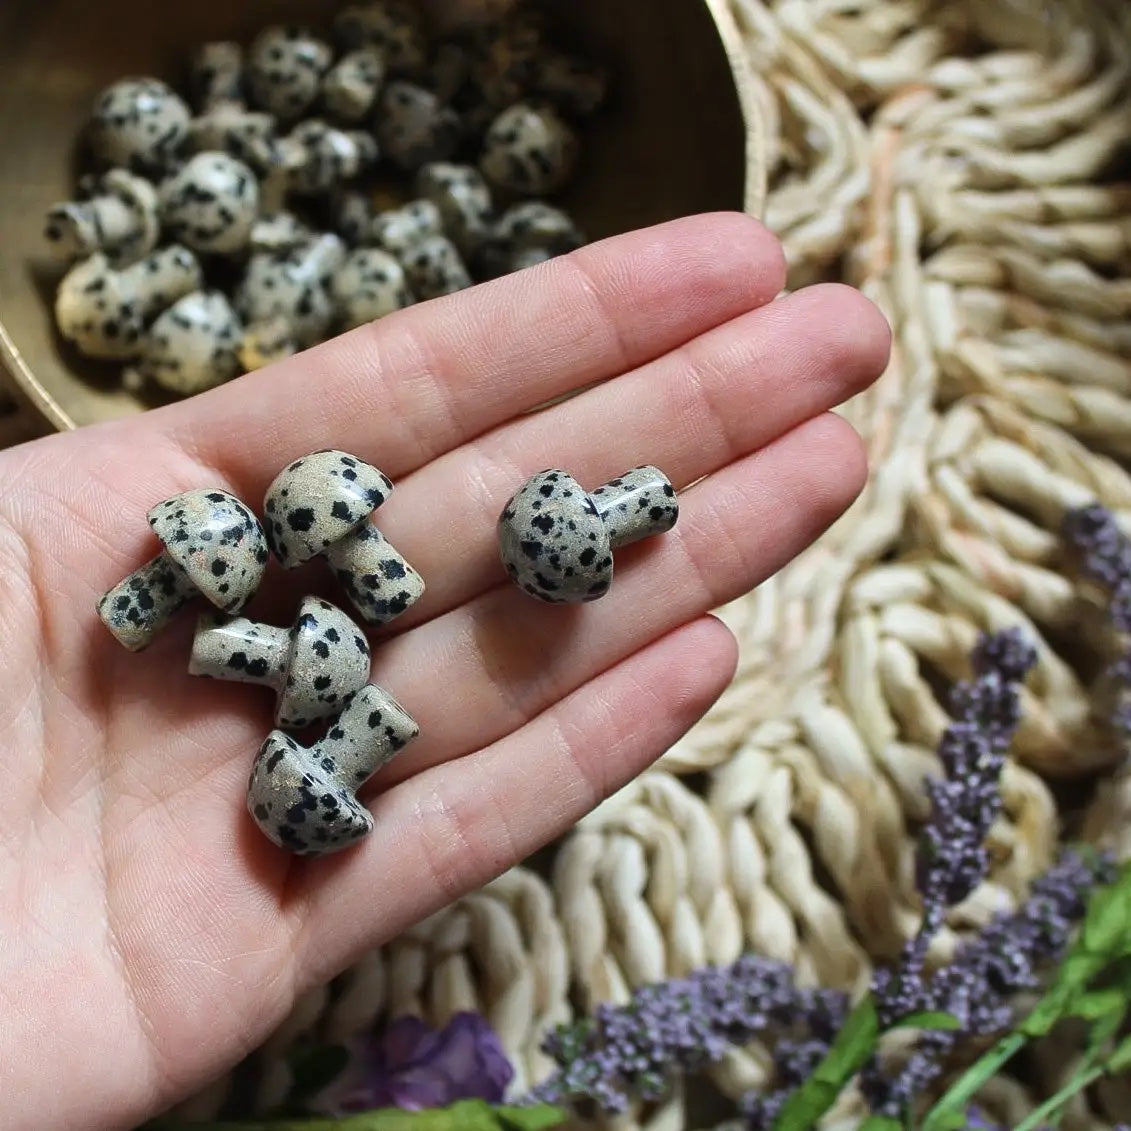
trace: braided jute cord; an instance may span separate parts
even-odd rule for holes
[[[1131,479],[1118,461],[1131,452],[1131,185],[1113,182],[1115,161],[1131,140],[1131,6],[1106,0],[731,0],[759,81],[769,183],[765,220],[786,242],[792,288],[827,278],[851,281],[881,305],[896,330],[892,363],[883,380],[842,409],[868,446],[872,477],[860,501],[817,545],[755,592],[720,611],[741,642],[740,672],[714,710],[651,771],[607,802],[556,846],[550,867],[518,868],[406,933],[300,1003],[291,1019],[248,1064],[185,1107],[186,1114],[207,1115],[237,1093],[266,1111],[291,1088],[286,1054],[299,1043],[334,1043],[409,1010],[438,1023],[460,1008],[479,1009],[500,1032],[524,1088],[550,1070],[538,1047],[546,1028],[604,1000],[623,1000],[634,986],[752,950],[793,963],[802,982],[858,989],[917,925],[913,838],[926,810],[923,778],[937,770],[934,747],[948,719],[937,689],[969,674],[968,654],[980,631],[1021,624],[1039,649],[1039,662],[1024,691],[1024,722],[1002,781],[1006,811],[991,833],[992,877],[953,914],[934,951],[942,961],[966,932],[1016,900],[1071,834],[1131,855],[1131,774],[1097,717],[1087,676],[1107,648],[1098,595],[1075,579],[1058,534],[1064,509],[1098,499],[1131,527]],[[1002,1077],[982,1097],[993,1116],[1013,1126],[1072,1069],[1072,1047],[1048,1045],[1037,1056],[1039,1091]],[[1128,1085],[1111,1081],[1069,1112],[1064,1127],[1102,1130],[1131,1108]],[[715,1087],[730,1097],[767,1082],[770,1062],[764,1047],[736,1051],[711,1073]],[[688,1090],[678,1085],[667,1100],[614,1122],[661,1131],[690,1127]],[[1057,785],[1070,778],[1097,782],[1086,813],[1058,813]],[[863,1108],[850,1093],[824,1125],[855,1128]]]

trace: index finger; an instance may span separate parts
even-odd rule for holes
[[[773,298],[784,284],[784,261],[778,241],[755,219],[736,213],[720,213],[682,219],[595,243],[535,268],[393,314],[290,359],[173,406],[145,414],[144,422],[238,484],[260,485],[266,472],[311,449],[328,446],[355,452],[397,478],[511,417],[588,384],[626,372]]]

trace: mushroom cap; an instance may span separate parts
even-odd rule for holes
[[[226,297],[219,291],[195,291],[181,298],[156,318],[144,336],[142,357],[137,368],[140,376],[180,395],[192,395],[234,378],[240,371],[239,351],[243,332],[237,317]]]
[[[315,719],[335,713],[343,702],[366,684],[370,669],[370,649],[362,631],[349,616],[332,604],[314,597],[305,597],[302,602],[291,632],[286,681],[278,702],[276,724],[283,727],[300,727]]]
[[[613,563],[607,529],[590,496],[567,471],[550,468],[530,478],[508,502],[500,515],[497,531],[501,557],[508,574],[527,594],[552,603],[574,603],[595,600],[607,592],[613,577]]]
[[[244,606],[258,588],[269,554],[263,530],[253,514],[239,499],[227,492],[215,489],[200,489],[177,495],[153,507],[147,516],[151,528],[164,545],[168,554],[185,572],[204,597],[224,612],[236,612]]]
[[[316,751],[305,748],[281,731],[272,731],[257,754],[248,784],[247,807],[259,828],[273,843],[296,854],[312,856],[331,853],[349,847],[373,828],[373,817],[353,794],[323,769]]]
[[[293,568],[315,556],[365,522],[373,511],[382,505],[392,490],[392,482],[376,468],[355,456],[336,450],[322,450],[303,457],[289,465],[273,480],[265,495],[266,533],[271,549],[284,568]]]

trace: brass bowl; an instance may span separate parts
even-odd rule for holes
[[[95,95],[103,86],[127,74],[156,74],[181,88],[185,61],[193,45],[221,37],[248,41],[264,24],[286,21],[325,26],[329,5],[323,0],[262,0],[221,3],[160,3],[153,0],[0,0],[0,267],[0,359],[24,393],[53,426],[61,430],[142,410],[148,404],[119,388],[119,366],[87,363],[60,339],[53,327],[52,299],[62,268],[45,255],[42,218],[50,204],[72,197],[78,136]],[[761,136],[752,80],[726,0],[550,0],[565,38],[610,63],[617,83],[612,107],[583,134],[584,168],[564,204],[594,239],[682,215],[717,209],[760,210],[762,193]]]

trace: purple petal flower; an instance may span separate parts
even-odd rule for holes
[[[317,1101],[315,1109],[326,1114],[341,1115],[390,1107],[414,1110],[446,1107],[462,1099],[481,1099],[491,1103],[501,1103],[514,1072],[494,1031],[479,1014],[465,1012],[454,1015],[445,1028],[434,1032],[420,1018],[405,1016],[390,1023],[380,1034],[368,1036],[356,1042],[350,1067]]]

